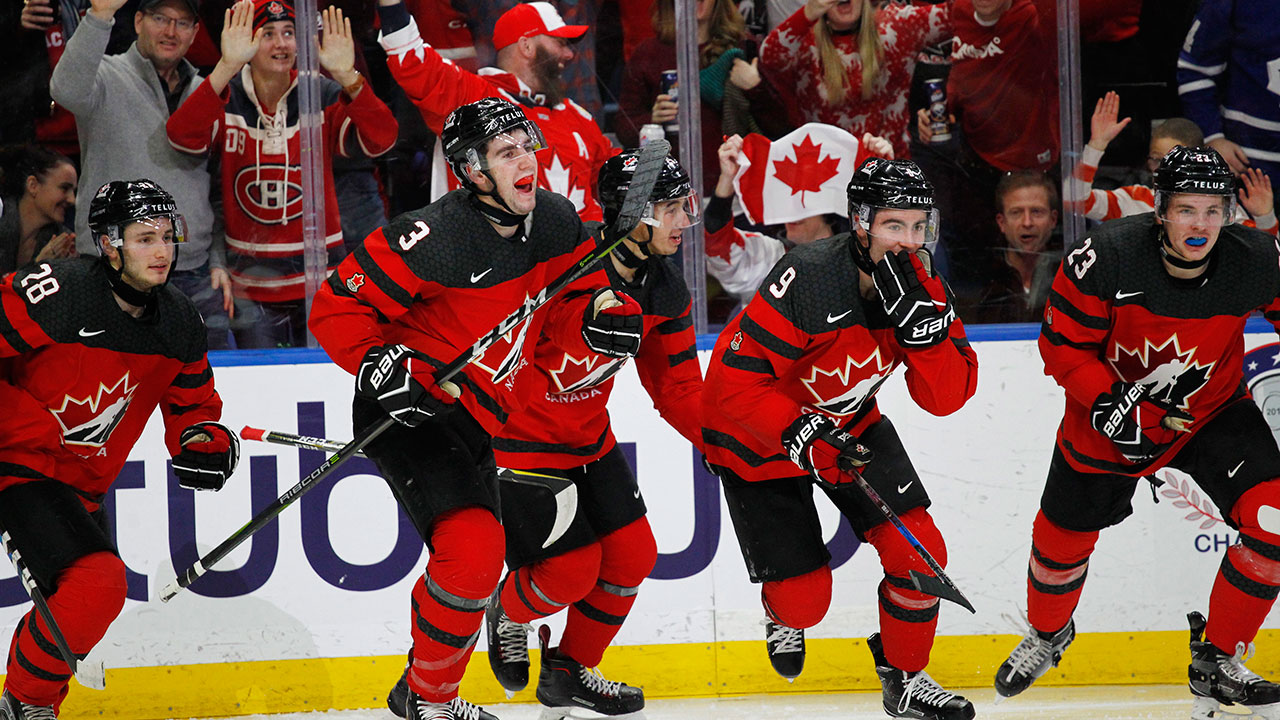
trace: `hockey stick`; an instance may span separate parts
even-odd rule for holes
[[[48,605],[43,593],[35,582],[7,530],[0,530],[0,543],[13,566],[24,588],[30,597],[38,613],[44,621],[58,649],[60,655],[80,684],[88,688],[99,690],[105,690],[105,672],[102,662],[86,662],[79,659],[71,650]]]
[[[556,505],[556,511],[552,526],[542,547],[546,548],[563,536],[575,516],[578,505],[577,487],[566,478],[554,475],[510,468],[498,468],[498,481],[542,489],[550,494]],[[246,426],[239,432],[243,439],[265,442],[307,449],[326,451],[337,451],[346,446],[344,442],[328,439],[303,436],[281,431],[265,430]]]
[[[976,610],[939,564],[910,531],[874,488],[865,480],[857,469],[841,461],[841,470],[849,474],[886,519],[891,522],[936,575],[932,577],[914,570],[909,570],[909,577],[916,590],[924,594],[951,601],[976,614]]]
[[[476,359],[505,334],[522,323],[551,298],[586,274],[593,265],[609,255],[641,220],[643,213],[670,148],[666,140],[652,140],[640,150],[634,175],[625,195],[617,221],[606,231],[603,243],[590,251],[536,295],[529,299],[491,330],[476,340],[470,348],[432,374],[437,385],[447,381]],[[201,576],[252,535],[265,526],[316,483],[363,448],[397,421],[387,416],[363,432],[261,511],[237,531],[183,572],[160,592],[161,602],[167,602]]]

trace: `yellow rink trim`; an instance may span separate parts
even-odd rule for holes
[[[404,656],[379,657],[302,660],[108,669],[106,692],[87,690],[75,683],[61,713],[61,719],[104,718],[151,720],[384,707],[386,692],[402,672]],[[880,689],[864,640],[810,639],[804,675],[790,684],[771,671],[762,641],[740,641],[710,644],[623,646],[610,649],[601,668],[607,677],[642,686],[649,698],[800,692],[808,693]],[[1059,667],[1040,680],[1038,685],[1185,684],[1188,634],[1180,632],[1098,633],[1079,635]],[[1016,636],[942,636],[937,639],[928,670],[942,685],[955,688],[989,686],[996,669],[1019,640]],[[484,653],[474,653],[461,690],[466,699],[484,705],[507,700],[493,678]],[[1256,641],[1261,653],[1250,662],[1251,668],[1265,677],[1280,677],[1280,630],[1263,630]],[[517,694],[515,702],[535,702],[536,674],[529,689]]]

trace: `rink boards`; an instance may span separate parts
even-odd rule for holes
[[[129,567],[129,603],[93,655],[108,667],[108,690],[101,694],[75,687],[63,717],[164,718],[376,706],[400,671],[408,641],[409,591],[427,560],[420,542],[368,461],[355,460],[298,502],[195,585],[166,605],[157,601],[159,589],[321,461],[319,453],[245,442],[239,471],[221,493],[193,495],[169,479],[159,420],[153,418],[110,498],[121,556]],[[602,667],[607,676],[644,686],[650,696],[871,689],[877,684],[863,639],[877,628],[876,586],[882,576],[874,551],[861,547],[828,504],[818,503],[836,568],[832,607],[824,621],[810,632],[806,672],[792,685],[773,674],[765,658],[758,587],[749,584],[716,480],[704,472],[691,446],[659,418],[630,368],[621,373],[611,403],[615,433],[632,456],[658,543],[659,563]],[[946,685],[985,686],[1022,631],[1029,535],[1062,406],[1061,391],[1043,374],[1031,327],[974,329],[980,371],[977,395],[960,411],[946,418],[931,417],[911,402],[899,372],[879,392],[882,411],[892,417],[934,502],[932,513],[947,540],[950,573],[978,609],[976,616],[946,604],[929,672]],[[1132,519],[1102,535],[1076,619],[1081,636],[1047,683],[1185,683],[1186,611],[1204,609],[1221,553],[1236,537],[1193,484],[1175,476],[1154,505],[1151,491],[1139,486]],[[213,358],[226,423],[349,439],[351,377],[316,352],[232,353]],[[1263,411],[1280,428],[1279,345],[1250,354]],[[10,568],[0,568],[0,647],[7,652],[11,629],[29,605]],[[473,702],[493,703],[504,697],[488,671],[482,636],[462,691]],[[1280,673],[1280,631],[1264,630],[1253,667],[1265,675]],[[1248,349],[1275,341],[1260,324],[1246,339]],[[1265,627],[1280,628],[1274,613]],[[549,621],[558,634],[563,618]]]

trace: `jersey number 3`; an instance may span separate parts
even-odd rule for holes
[[[39,270],[29,274],[23,278],[20,284],[25,290],[28,301],[33,305],[38,303],[46,297],[60,291],[60,286],[56,278],[50,276],[52,271],[51,265],[42,262]]]

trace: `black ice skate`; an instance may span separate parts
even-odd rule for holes
[[[1052,667],[1057,667],[1063,654],[1075,637],[1074,619],[1048,639],[1042,638],[1034,628],[1030,628],[1028,635],[1019,644],[998,670],[995,680],[995,688],[999,696],[1004,698],[1012,697],[1024,691]]]
[[[777,673],[791,682],[802,673],[805,659],[805,641],[803,629],[793,628],[766,619],[766,644],[770,662]]]
[[[867,642],[876,664],[876,671],[882,684],[883,704],[886,713],[893,717],[922,718],[929,720],[969,720],[975,717],[975,707],[965,698],[943,689],[924,671],[908,672],[892,667],[885,658],[880,635],[876,633],[869,637]]]
[[[528,633],[533,629],[530,624],[517,623],[509,619],[501,605],[500,599],[501,585],[490,599],[485,614],[489,662],[495,677],[505,690],[508,698],[528,686],[530,661],[528,647]]]
[[[57,720],[57,716],[52,706],[38,706],[22,703],[5,690],[0,697],[0,720]]]
[[[546,707],[539,720],[560,720],[564,718],[589,718],[626,716],[640,711],[644,706],[643,690],[619,682],[607,680],[594,668],[587,668],[547,647],[551,630],[544,625],[538,629],[541,652],[541,669],[536,695],[539,702]]]
[[[389,692],[387,699],[388,708],[396,716],[402,718],[408,718],[407,706],[409,691],[407,679],[407,673],[413,659],[413,651],[410,649],[404,671],[398,681]]]
[[[1280,685],[1268,681],[1248,669],[1244,664],[1253,654],[1254,644],[1237,643],[1234,655],[1229,655],[1202,638],[1206,623],[1205,617],[1199,612],[1188,613],[1191,632],[1190,648],[1191,660],[1188,671],[1190,689],[1194,697],[1192,720],[1207,720],[1226,717],[1237,718],[1259,718],[1267,720],[1280,720]],[[1220,707],[1238,704],[1251,711],[1249,715],[1238,715],[1223,713]]]
[[[407,696],[407,708],[410,712],[408,720],[499,720],[496,716],[485,711],[481,708],[460,698],[456,697],[446,703],[436,703],[427,701],[410,691]]]

